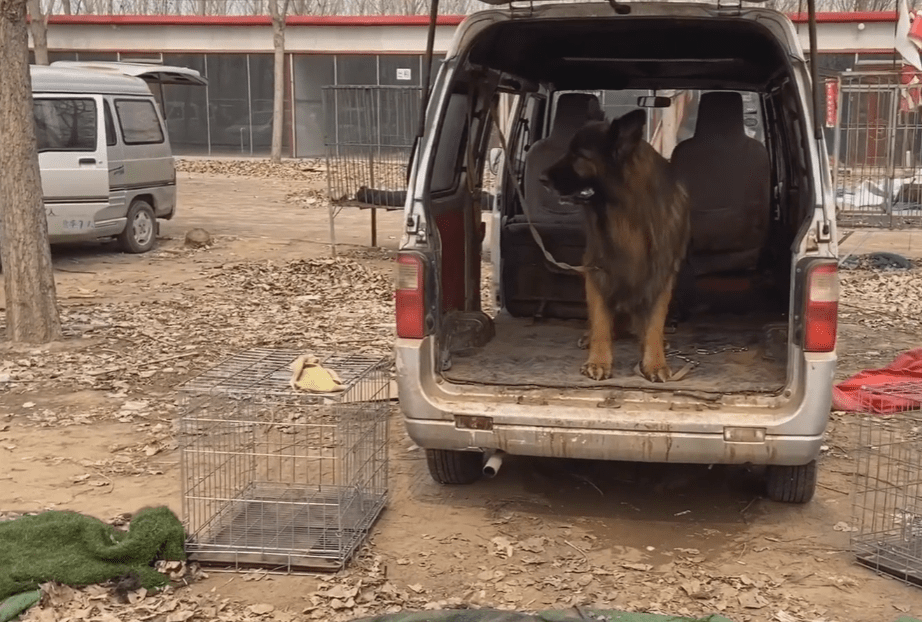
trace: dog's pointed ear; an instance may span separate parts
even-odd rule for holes
[[[638,144],[643,137],[643,130],[646,123],[646,111],[642,109],[637,109],[617,119],[613,120],[609,129],[609,140],[616,151],[623,152],[632,148]]]

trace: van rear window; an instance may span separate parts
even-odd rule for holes
[[[155,144],[164,142],[164,136],[153,103],[148,100],[123,100],[115,100],[115,106],[124,143],[128,145]]]
[[[75,98],[59,99],[35,99],[33,103],[33,113],[35,125],[38,152],[57,151],[96,152],[97,139],[97,115],[96,104],[93,99]]]

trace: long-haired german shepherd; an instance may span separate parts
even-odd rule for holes
[[[690,236],[690,221],[687,191],[677,180],[668,161],[656,152],[642,137],[647,114],[641,108],[612,121],[592,122],[579,129],[572,139],[567,153],[544,172],[541,182],[560,196],[561,200],[583,206],[585,214],[587,244],[583,258],[589,325],[589,354],[580,372],[596,381],[611,377],[614,318],[617,312],[628,316],[641,345],[641,374],[652,382],[665,382],[672,377],[664,353],[664,328],[676,279],[685,258]]]

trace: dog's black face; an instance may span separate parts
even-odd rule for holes
[[[545,171],[540,178],[541,183],[558,194],[562,202],[586,205],[605,200],[605,179],[617,171],[639,145],[646,120],[645,110],[635,110],[610,123],[603,122],[592,122],[579,129],[571,140],[567,153]]]

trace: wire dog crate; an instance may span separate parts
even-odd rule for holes
[[[188,536],[186,547],[191,559],[201,562],[238,566],[271,567],[289,572],[294,569],[335,570],[343,568],[362,542],[385,505],[388,491],[387,418],[389,407],[389,374],[385,359],[358,355],[319,356],[321,367],[337,372],[345,389],[336,393],[310,393],[290,387],[291,365],[301,352],[258,348],[235,355],[183,385],[180,436],[183,516]]]
[[[856,531],[852,537],[852,548],[859,563],[908,583],[922,586],[922,382],[905,382],[866,388],[867,396],[860,418],[853,514]]]

